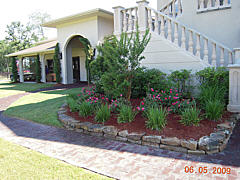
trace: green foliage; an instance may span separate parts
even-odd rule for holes
[[[85,53],[86,57],[85,66],[87,71],[87,75],[88,85],[90,84],[90,72],[89,65],[93,59],[94,51],[92,47],[91,46],[90,42],[87,38],[81,37],[79,39],[82,45],[83,45],[83,49]]]
[[[148,129],[149,128],[150,128],[154,130],[160,130],[166,126],[167,122],[166,118],[168,114],[167,110],[166,109],[161,107],[160,109],[158,108],[152,108],[154,107],[150,108],[147,112],[147,119],[148,119],[146,123]]]
[[[107,104],[103,105],[105,104],[102,104],[99,109],[98,109],[95,117],[95,121],[98,122],[104,123],[105,121],[106,123],[107,119],[108,121],[111,115],[111,113],[110,109]]]
[[[56,75],[56,81],[57,83],[61,83],[61,65],[59,57],[59,52],[60,54],[59,48],[59,44],[58,42],[55,48],[55,53],[53,58],[54,64],[54,72]]]
[[[67,99],[67,103],[72,113],[73,112],[77,112],[79,109],[79,105],[76,100],[77,99],[72,98],[72,96],[68,96]]]
[[[178,71],[178,70],[171,73],[169,77],[169,79],[173,81],[175,87],[177,88],[178,92],[181,92],[182,93],[184,97],[189,97],[187,98],[191,97],[191,92],[192,86],[190,85],[191,83],[191,70],[181,69],[183,70]]]
[[[15,57],[12,57],[12,68],[13,82],[17,82],[18,77],[18,73],[16,61]]]
[[[119,123],[123,123],[132,122],[137,114],[137,112],[132,110],[132,107],[131,106],[123,105],[122,107],[121,105],[119,116],[118,114],[117,122]]]
[[[35,66],[36,80],[37,83],[40,83],[41,81],[41,66],[39,58],[39,55],[37,55]]]
[[[201,120],[200,115],[200,110],[196,108],[196,106],[193,107],[184,109],[181,114],[181,120],[179,122],[186,126],[190,126],[193,125],[198,126]]]
[[[225,89],[221,87],[214,86],[210,86],[208,87],[201,87],[200,92],[198,99],[200,104],[203,109],[206,107],[206,103],[209,101],[217,100],[221,102],[223,105],[224,103],[224,99]]]
[[[130,101],[132,85],[134,79],[134,75],[140,66],[140,62],[145,58],[141,55],[150,40],[149,30],[146,31],[142,38],[140,37],[140,33],[137,29],[136,33],[133,33],[130,35],[126,33],[122,33],[119,40],[116,36],[112,36],[105,38],[105,39],[103,44],[97,47],[99,54],[97,58],[90,64],[92,71],[91,73],[94,80],[99,80],[102,87],[99,91],[104,91],[105,94],[113,97],[114,98],[122,94]]]
[[[82,102],[81,103],[78,108],[80,109],[78,109],[79,111],[79,116],[84,117],[86,117],[92,115],[94,110],[92,106],[89,102],[84,101]]]
[[[157,69],[148,69],[141,68],[137,69],[134,75],[134,79],[132,83],[132,98],[146,97],[146,92],[151,88],[161,90],[163,90],[169,87],[167,77],[166,79],[166,74]]]
[[[206,102],[205,113],[206,117],[211,120],[218,121],[222,116],[224,109],[224,105],[220,100],[216,99],[214,100],[210,100]]]

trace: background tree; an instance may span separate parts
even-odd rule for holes
[[[41,82],[41,66],[39,56],[38,54],[36,58],[35,68],[36,78],[36,82],[39,83]]]
[[[59,45],[58,42],[55,48],[55,53],[53,58],[54,64],[54,72],[56,75],[56,81],[57,83],[61,83],[61,66],[59,56],[60,51],[59,50]]]

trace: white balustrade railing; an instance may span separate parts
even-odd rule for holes
[[[169,16],[173,17],[177,17],[182,14],[182,0],[173,0],[167,4],[160,9],[159,11]]]
[[[138,4],[138,7],[129,8],[127,9],[121,9],[121,17],[115,18],[122,22],[115,24],[122,24],[122,26],[116,26],[121,27],[120,30],[115,28],[115,33],[126,32],[132,32],[136,30],[137,24],[139,25],[139,30],[143,31],[147,29],[151,31],[172,42],[200,59],[206,63],[208,63],[214,66],[224,66],[229,64],[233,64],[233,51],[221,44],[194,30],[189,28],[172,17],[167,15],[148,6],[148,5],[144,0]]]
[[[224,8],[232,6],[231,5],[231,0],[198,0],[198,10],[216,9]]]

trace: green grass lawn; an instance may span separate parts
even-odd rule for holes
[[[62,127],[60,123],[57,119],[57,112],[61,105],[65,102],[66,98],[66,94],[71,93],[75,93],[79,92],[82,88],[73,88],[75,89],[63,90],[58,90],[35,93],[22,97],[12,104],[11,105],[4,113],[5,115],[19,118],[33,121],[35,122],[53,126],[60,127]]]
[[[16,83],[4,82],[0,82],[0,98],[1,98],[13,95],[20,94],[26,92],[34,91],[40,89],[50,87],[54,85],[52,84],[46,84],[38,83],[40,84],[34,83]]]
[[[68,164],[56,159],[46,156],[42,154],[20,146],[11,143],[4,140],[0,139],[0,179],[22,180],[23,179],[56,179],[60,180],[81,179],[87,180],[92,179],[111,179],[106,177],[81,168],[76,167]]]

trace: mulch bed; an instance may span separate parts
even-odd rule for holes
[[[155,130],[147,129],[145,125],[147,120],[146,118],[142,117],[141,113],[137,114],[134,121],[130,123],[124,123],[118,124],[117,121],[117,114],[112,114],[110,119],[106,122],[105,121],[104,125],[110,125],[114,126],[119,130],[128,130],[129,133],[134,132],[145,132],[147,136],[148,135],[159,135],[163,137],[176,137],[180,139],[192,139],[197,140],[203,136],[207,136],[211,134],[216,128],[219,123],[223,122],[231,116],[231,113],[230,113],[226,111],[223,115],[223,117],[221,121],[216,122],[205,119],[200,122],[199,126],[185,126],[179,123],[178,121],[180,120],[180,116],[176,114],[169,114],[167,117],[167,124],[165,128],[160,131]],[[77,112],[70,112],[70,108],[67,108],[67,110],[66,115],[73,117],[73,118],[82,122],[89,122],[97,124],[101,124],[94,121],[95,114],[86,118],[80,117]],[[141,100],[134,100],[131,105],[136,105]]]

